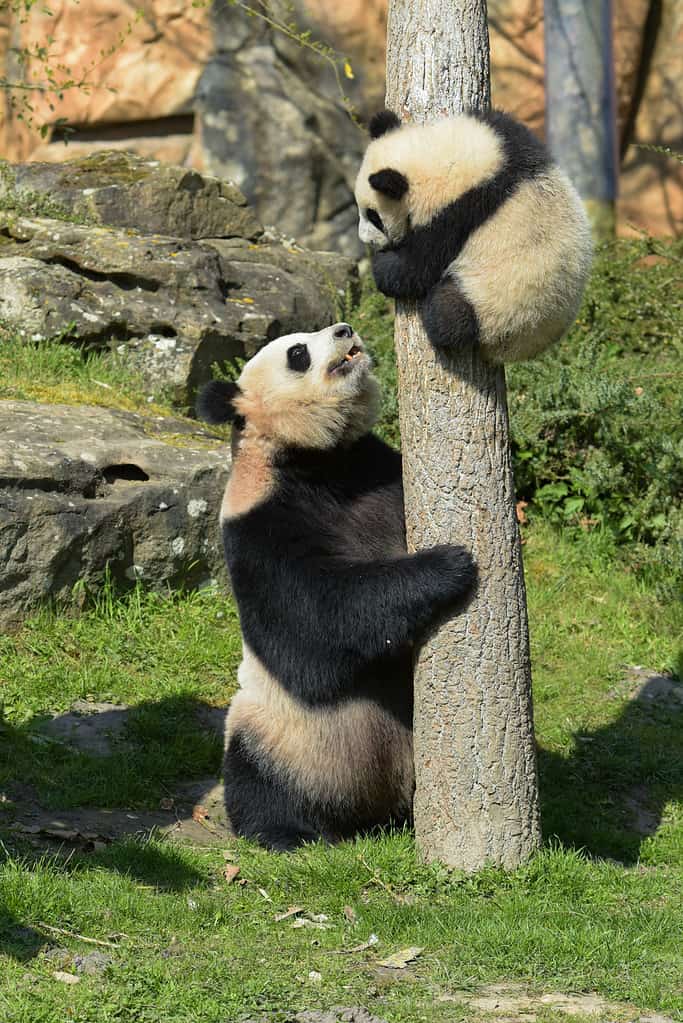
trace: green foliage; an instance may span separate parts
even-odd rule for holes
[[[683,311],[680,298],[682,244],[666,245],[646,240],[606,245],[597,252],[595,268],[578,321],[565,341],[536,361],[508,368],[509,395],[518,496],[531,502],[532,509],[550,520],[604,530],[618,543],[642,545],[658,545],[659,555],[666,546],[675,569],[677,545],[683,541]]]
[[[361,298],[358,309],[351,309],[344,315],[362,338],[373,360],[374,371],[382,385],[382,403],[377,431],[384,440],[397,448],[401,446],[399,423],[397,370],[393,342],[393,303],[375,289],[370,275],[363,277]]]

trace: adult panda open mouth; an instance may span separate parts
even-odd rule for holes
[[[350,349],[338,360],[331,363],[328,368],[328,374],[333,375],[345,375],[351,372],[359,364],[367,361],[367,357],[364,357],[364,352],[362,344],[356,339]]]

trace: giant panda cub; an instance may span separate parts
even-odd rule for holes
[[[409,820],[414,782],[412,754],[412,647],[437,619],[459,603],[474,579],[471,557],[460,547],[446,545],[407,554],[404,528],[400,455],[370,432],[378,411],[378,387],[361,341],[349,325],[341,323],[313,333],[294,334],[271,341],[245,365],[237,383],[214,381],[199,396],[197,414],[212,423],[233,422],[233,463],[221,510],[224,549],[242,627],[243,657],[238,673],[239,689],[231,702],[226,725],[225,794],[227,811],[236,831],[278,851],[320,838],[332,842],[377,825]]]
[[[484,355],[493,362],[521,360],[537,355],[565,334],[576,316],[591,263],[591,233],[579,195],[540,142],[526,127],[499,111],[457,116],[426,125],[402,124],[395,114],[383,110],[370,123],[371,138],[356,181],[360,239],[374,247],[373,270],[378,289],[394,298],[420,301],[424,326],[433,346],[443,349],[478,342]]]

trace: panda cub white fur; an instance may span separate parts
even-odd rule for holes
[[[578,194],[539,140],[526,127],[499,111],[457,116],[426,125],[402,124],[395,114],[383,110],[370,123],[371,138],[356,181],[360,239],[374,247],[373,271],[378,288],[390,297],[421,302],[420,310],[427,333],[436,349],[478,343],[489,361],[504,362],[531,358],[561,338],[575,318],[590,269],[592,248],[589,224]]]
[[[320,837],[333,842],[370,827],[410,819],[413,785],[412,734],[412,646],[439,617],[458,604],[474,579],[473,563],[462,548],[446,545],[408,555],[405,542],[400,455],[370,432],[378,410],[378,388],[362,343],[349,325],[341,323],[312,334],[294,334],[270,342],[246,364],[236,384],[214,381],[201,393],[197,408],[201,419],[233,423],[233,462],[221,512],[225,553],[243,634],[243,658],[238,674],[239,686],[228,713],[225,770],[226,807],[235,831],[280,851]]]

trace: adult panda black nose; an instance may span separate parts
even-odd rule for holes
[[[349,339],[353,337],[354,331],[352,327],[345,323],[340,323],[334,328],[333,335],[334,339]]]

